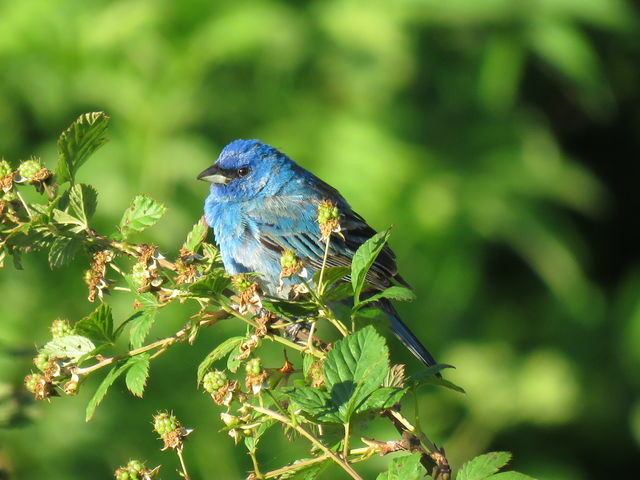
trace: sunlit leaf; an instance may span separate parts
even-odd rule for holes
[[[102,112],[85,113],[72,123],[70,127],[61,134],[57,142],[58,158],[58,163],[55,171],[57,182],[61,184],[68,181],[74,183],[75,176],[78,169],[89,157],[93,153],[104,144],[108,140],[104,137],[109,121],[109,117]]]

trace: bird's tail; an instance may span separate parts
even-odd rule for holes
[[[403,323],[393,305],[386,299],[383,299],[379,301],[380,306],[384,312],[388,314],[391,322],[390,328],[399,340],[420,360],[428,367],[438,364],[433,357],[406,325]]]

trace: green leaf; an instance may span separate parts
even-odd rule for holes
[[[483,480],[489,478],[501,468],[507,464],[511,458],[511,453],[507,452],[492,452],[478,456],[467,462],[462,466],[457,475],[456,480]]]
[[[149,369],[150,359],[148,353],[144,353],[130,358],[126,363],[130,365],[125,378],[127,387],[132,394],[139,397],[142,397],[149,374]]]
[[[113,329],[113,320],[111,307],[107,303],[102,303],[97,307],[95,311],[78,321],[74,327],[76,332],[89,338],[98,344],[105,343],[112,343],[115,341]]]
[[[140,232],[153,225],[163,216],[166,211],[166,207],[162,204],[144,195],[139,195],[134,198],[131,206],[125,212],[119,224],[119,229],[123,237],[126,237],[132,233]]]
[[[186,287],[194,296],[217,299],[224,290],[230,286],[230,279],[228,274],[221,268],[219,269],[214,269],[205,276],[204,276]]]
[[[367,273],[373,264],[378,255],[388,240],[391,231],[388,229],[376,234],[361,245],[353,256],[351,270],[351,278],[354,294],[354,304],[359,303],[359,299],[360,293],[364,285]]]
[[[93,186],[85,184],[76,184],[71,187],[68,192],[69,198],[69,205],[74,215],[81,220],[84,224],[88,226],[89,221],[95,212],[97,205],[97,192]]]
[[[86,229],[86,225],[82,220],[77,218],[66,212],[57,209],[53,209],[52,214],[53,220],[59,224],[72,227],[70,229],[73,233],[78,233]]]
[[[350,272],[350,268],[343,266],[333,266],[324,268],[323,279],[323,290],[329,287],[339,281],[343,279],[348,280]],[[319,289],[320,269],[313,274],[312,279],[313,284]]]
[[[369,395],[363,403],[356,408],[356,413],[360,413],[368,411],[375,411],[386,410],[392,407],[401,401],[402,397],[408,392],[409,388],[382,387],[377,389]]]
[[[413,301],[417,298],[414,293],[411,289],[405,287],[399,286],[391,286],[383,291],[376,294],[366,299],[361,301],[354,306],[354,310],[357,310],[365,305],[376,301],[382,298],[386,298],[394,300],[403,301]]]
[[[353,296],[353,287],[351,283],[337,283],[332,286],[325,291],[322,297],[322,301],[325,303],[330,303],[335,302],[349,298]]]
[[[156,314],[158,310],[154,308],[143,308],[133,316],[129,322],[129,342],[133,348],[140,348],[156,320]]]
[[[244,338],[245,337],[239,336],[229,338],[219,345],[205,357],[198,367],[197,372],[197,385],[200,385],[202,379],[214,362],[224,357],[237,347],[243,342]]]
[[[417,480],[430,479],[430,476],[426,476],[427,472],[420,462],[420,454],[414,454],[393,459],[390,463],[387,471],[380,474],[376,477],[376,480]]]
[[[504,472],[501,472],[486,478],[490,480],[536,480],[535,478],[518,472],[512,471],[508,471]]]
[[[453,366],[445,364],[438,364],[424,369],[419,373],[410,377],[409,382],[415,387],[426,385],[435,385],[444,387],[464,394],[465,390],[461,387],[446,379],[434,376],[439,372],[447,368],[454,368]]]
[[[60,358],[67,358],[73,361],[90,352],[96,348],[94,344],[90,339],[80,335],[69,335],[54,339],[49,342],[43,347],[42,351],[46,353],[50,356],[54,356]]]
[[[348,422],[356,407],[360,404],[374,391],[379,388],[389,369],[388,360],[388,349],[384,339],[372,326],[368,326],[338,341],[327,355],[324,364],[324,375],[326,384],[331,394],[332,400],[337,407],[343,422]]]
[[[87,406],[85,421],[90,421],[93,417],[95,410],[105,397],[108,390],[118,377],[130,367],[131,364],[125,363],[119,366],[114,366],[109,372],[98,387],[96,391]]]
[[[328,393],[315,388],[304,386],[290,388],[286,390],[292,403],[310,416],[321,422],[332,423],[343,423],[343,420],[339,414],[337,408],[332,401]]]
[[[80,166],[99,148],[108,140],[103,136],[106,131],[109,121],[109,117],[102,112],[93,112],[84,114],[79,117],[60,136],[57,143],[58,157],[58,163],[55,171],[57,183],[61,184],[67,181],[74,183],[75,175]]]
[[[51,268],[59,268],[68,265],[72,260],[76,254],[82,242],[78,238],[72,237],[57,237],[51,245],[48,257],[49,263]]]
[[[230,372],[235,373],[238,369],[242,361],[238,358],[242,352],[241,353],[240,347],[242,343],[241,341],[237,346],[233,348],[229,354],[227,361],[227,368]]]
[[[205,239],[209,228],[203,216],[193,227],[187,236],[182,248],[194,253],[198,250],[200,246]]]
[[[301,301],[275,300],[277,299],[268,299],[270,300],[262,299],[262,307],[280,317],[287,319],[296,319],[300,317],[305,317],[315,315],[317,314],[318,309],[317,305],[311,302]]]

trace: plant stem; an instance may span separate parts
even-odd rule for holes
[[[303,461],[287,466],[276,469],[266,473],[261,477],[266,479],[271,478],[278,477],[286,473],[291,470],[302,469],[314,464],[323,462],[331,458],[326,454],[312,459]]]
[[[347,460],[349,452],[349,445],[350,427],[350,423],[348,422],[343,425],[344,426],[344,430],[343,451],[343,457],[346,461]]]
[[[185,480],[190,480],[190,478],[188,474],[182,453],[182,448],[177,448],[176,451],[178,458],[179,458],[182,470],[182,475]]]
[[[317,287],[318,292],[318,296],[320,297],[324,294],[323,277],[324,271],[326,267],[326,264],[328,256],[330,241],[330,234],[326,239],[323,259]]]
[[[257,479],[261,479],[265,478],[260,471],[256,455],[255,454],[255,450],[249,450],[248,454],[251,458],[253,465],[255,476]]]
[[[343,460],[311,434],[300,426],[294,423],[288,418],[274,411],[261,407],[250,405],[253,409],[270,417],[294,429],[317,447],[319,448],[355,480],[363,480],[361,476],[350,466],[346,460]]]

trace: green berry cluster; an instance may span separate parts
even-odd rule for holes
[[[153,421],[154,429],[161,437],[177,429],[179,424],[176,417],[172,415],[167,412],[160,412],[154,416]]]
[[[228,427],[233,427],[237,426],[240,422],[240,420],[237,416],[222,412],[220,416],[223,422]]]
[[[253,358],[246,363],[245,367],[246,373],[252,375],[256,376],[261,374],[262,369],[261,360],[258,358]]]
[[[68,321],[64,319],[57,319],[51,324],[50,329],[53,338],[58,338],[73,334],[74,333],[73,329]]]
[[[12,169],[10,165],[6,160],[2,159],[1,161],[0,159],[0,178],[4,177],[12,172]]]
[[[324,224],[334,219],[338,219],[339,215],[339,211],[336,205],[328,201],[323,201],[318,206],[318,215],[317,220],[319,224]]]
[[[280,259],[281,266],[284,267],[294,267],[296,266],[298,262],[295,253],[291,250],[285,250]]]
[[[24,380],[24,383],[27,390],[32,393],[35,393],[36,387],[39,381],[43,378],[44,378],[42,375],[38,374],[29,374],[31,375],[26,376]]]
[[[127,467],[122,467],[116,470],[115,475],[116,480],[139,480],[143,478],[144,470],[145,472],[144,466],[141,461],[136,460],[132,460],[128,462]]]
[[[146,280],[147,276],[146,268],[142,263],[138,262],[133,266],[132,273],[132,279],[134,283],[138,286],[143,285]]]
[[[227,384],[228,379],[225,373],[221,371],[211,371],[206,374],[203,379],[203,387],[205,391],[211,394],[220,390],[223,386]]]
[[[38,369],[39,370],[43,372],[48,368],[49,364],[49,355],[43,352],[40,352],[33,360],[34,364]]]
[[[30,181],[43,167],[42,163],[37,159],[31,159],[22,162],[18,168],[18,173],[23,177]]]
[[[244,291],[250,288],[253,284],[246,276],[242,275],[235,275],[232,280],[232,284],[240,291]]]

